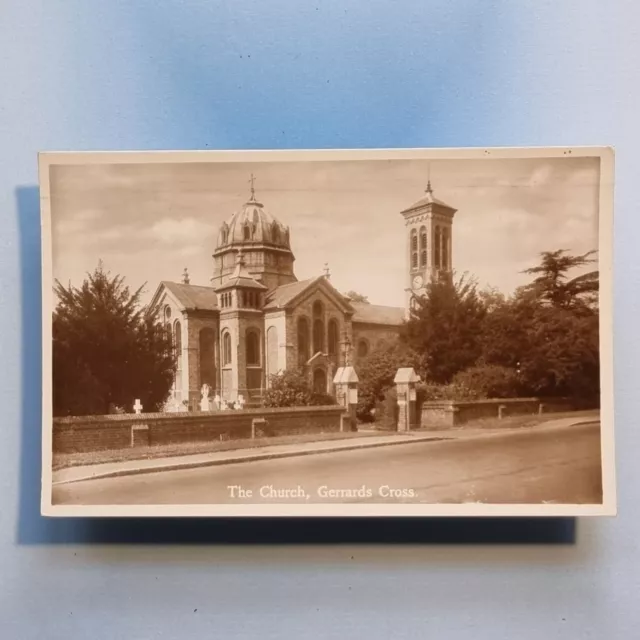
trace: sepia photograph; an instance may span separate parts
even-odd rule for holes
[[[613,150],[586,148],[41,153],[40,178],[43,242],[43,442],[42,514],[54,516],[504,516],[615,515],[611,291],[613,203]]]

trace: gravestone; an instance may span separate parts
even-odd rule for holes
[[[211,403],[209,395],[211,389],[209,385],[206,383],[202,386],[201,390],[200,411],[206,412],[211,410]]]

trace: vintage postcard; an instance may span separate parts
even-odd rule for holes
[[[543,516],[616,514],[613,418],[612,318],[613,151],[608,148],[573,148],[166,152],[41,153],[40,164],[43,247],[43,455],[42,513],[53,516]]]

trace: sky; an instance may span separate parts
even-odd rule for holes
[[[405,226],[400,212],[422,197],[430,176],[434,195],[456,209],[453,225],[453,265],[456,272],[473,274],[481,287],[492,286],[508,295],[531,278],[521,271],[537,264],[540,251],[563,249],[579,254],[597,248],[599,169],[598,158],[530,158],[526,159],[316,161],[294,162],[198,162],[180,163],[53,165],[50,176],[53,255],[53,276],[64,284],[80,285],[101,259],[108,272],[122,274],[133,289],[145,284],[144,301],[149,300],[161,279],[179,282],[186,266],[192,284],[209,285],[218,229],[250,197],[249,176],[254,173],[256,196],[272,214],[291,229],[291,246],[296,258],[295,271],[299,280],[322,274],[328,262],[332,284],[342,291],[354,290],[369,297],[370,302],[403,307],[406,282]]]

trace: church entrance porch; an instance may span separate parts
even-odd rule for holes
[[[335,367],[333,360],[327,354],[321,353],[316,353],[313,357],[308,360],[306,364],[306,368],[309,382],[312,386],[314,392],[319,393],[334,395],[333,382],[333,378]]]
[[[327,384],[328,378],[326,370],[322,367],[316,367],[313,372],[313,389],[315,393],[325,394],[328,393],[328,389]]]

